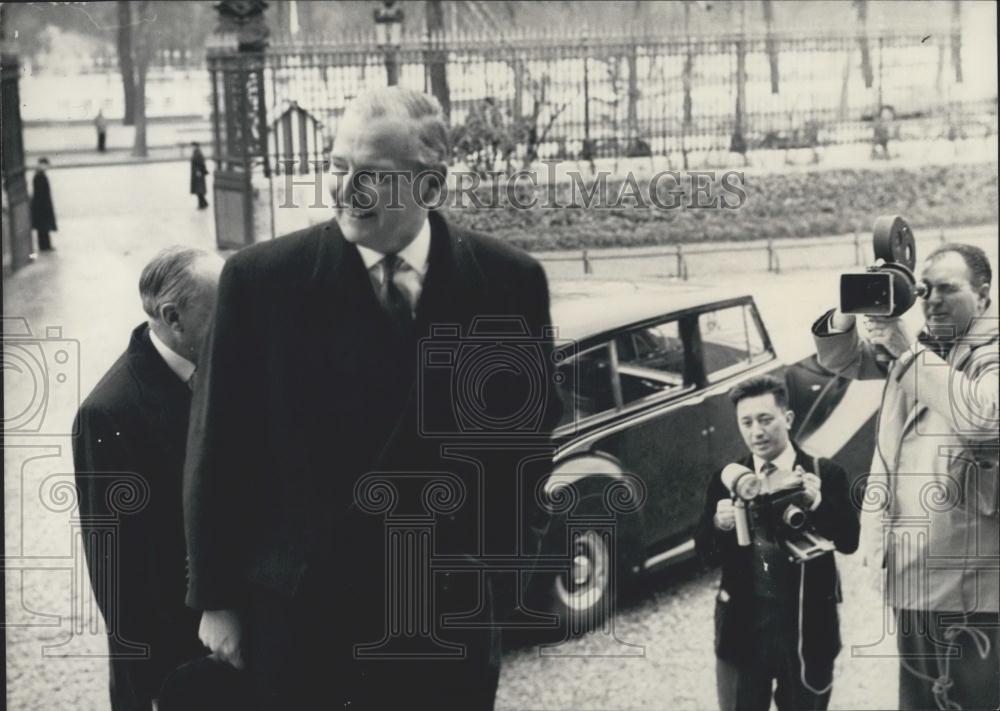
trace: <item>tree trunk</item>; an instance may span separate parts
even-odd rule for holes
[[[640,95],[638,84],[638,47],[634,41],[630,46],[628,57],[628,79],[627,130],[628,142],[631,147],[640,136],[640,132],[637,106]]]
[[[858,21],[858,40],[861,51],[861,62],[863,75],[866,88],[871,88],[874,83],[874,75],[869,42],[867,34],[867,0],[855,0],[855,5],[857,9]]]
[[[447,51],[441,48],[429,49],[425,54],[425,63],[430,81],[431,92],[439,101],[446,117],[450,115],[450,89],[447,76]],[[435,44],[442,43],[444,39],[444,14],[443,3],[439,0],[427,0],[425,6],[426,26],[430,41]]]
[[[772,0],[763,0],[763,10],[766,26],[766,52],[768,56],[770,69],[770,81],[772,94],[779,94],[779,50],[774,35],[774,21]]]
[[[962,58],[961,21],[961,2],[958,0],[953,0],[952,9],[952,30],[951,39],[952,61],[954,70],[955,82],[959,84],[963,83]]]
[[[124,115],[123,124],[127,126],[134,125],[135,101],[135,72],[133,54],[133,30],[131,4],[126,0],[118,0],[117,5],[118,18],[117,39],[117,49],[120,69],[123,83],[124,99]]]
[[[145,100],[145,87],[148,62],[140,58],[136,66],[136,78],[134,112],[134,141],[132,155],[138,157],[147,157],[148,153],[146,127],[147,128]]]

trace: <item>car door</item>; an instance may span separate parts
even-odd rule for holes
[[[616,426],[604,435],[595,447],[618,458],[626,469],[644,482],[648,496],[642,514],[643,529],[642,542],[650,555],[680,539],[696,524],[699,508],[690,504],[694,498],[700,503],[703,494],[692,482],[691,473],[696,470],[707,455],[708,441],[704,418],[700,409],[701,399],[693,380],[690,366],[689,321],[674,318],[629,329],[614,337],[615,368],[622,405]]]
[[[703,478],[703,485],[707,486],[707,478],[727,464],[743,458],[748,453],[736,421],[735,410],[728,396],[729,390],[735,385],[750,376],[769,373],[781,376],[781,368],[752,301],[746,299],[719,304],[698,314],[695,338],[695,350],[701,370],[699,376],[704,384],[705,399],[704,412],[708,422],[710,452]]]

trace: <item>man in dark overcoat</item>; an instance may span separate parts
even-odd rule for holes
[[[391,86],[357,96],[341,121],[332,154],[336,220],[242,250],[229,259],[221,280],[218,306],[195,395],[185,476],[185,517],[191,575],[187,602],[202,611],[201,638],[219,657],[251,670],[264,708],[492,709],[499,675],[501,624],[510,621],[528,570],[539,549],[547,518],[535,499],[552,463],[551,431],[561,411],[553,376],[548,290],[543,268],[529,256],[492,238],[453,226],[434,209],[444,194],[448,155],[447,127],[437,100],[419,92]]]
[[[720,472],[710,479],[704,511],[696,537],[697,550],[705,562],[722,564],[722,577],[715,606],[715,643],[719,705],[722,711],[768,711],[773,697],[779,711],[826,710],[832,688],[833,664],[841,646],[837,608],[842,596],[832,551],[798,564],[791,562],[787,549],[778,541],[753,530],[751,545],[739,546],[733,504]],[[739,463],[756,475],[764,492],[781,489],[780,479],[791,474],[810,502],[807,516],[815,533],[833,542],[838,552],[848,554],[857,550],[860,530],[858,513],[850,497],[847,473],[833,461],[809,456],[788,437],[794,414],[789,408],[787,390],[783,380],[765,374],[738,384],[729,394],[736,407],[739,428],[750,453]]]
[[[197,635],[198,615],[184,604],[186,578],[181,499],[182,472],[191,398],[190,382],[213,307],[222,260],[214,254],[179,246],[163,251],[146,266],[140,278],[140,296],[149,320],[134,328],[127,349],[109,369],[82,404],[75,420],[73,447],[80,516],[86,542],[85,551],[93,592],[106,624],[109,648],[111,708],[115,711],[149,711],[165,678],[180,664],[206,652]]]
[[[205,197],[207,192],[206,181],[206,177],[209,173],[204,156],[200,148],[199,142],[192,143],[193,149],[190,161],[190,193],[196,195],[198,199],[198,209],[203,209],[207,208],[209,204]]]
[[[38,248],[42,251],[51,251],[55,248],[51,244],[50,233],[57,231],[57,226],[50,185],[46,172],[49,165],[48,159],[43,157],[39,159],[32,183],[31,207],[32,227],[37,233]]]

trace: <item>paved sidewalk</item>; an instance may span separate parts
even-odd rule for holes
[[[199,141],[209,154],[212,142],[211,122],[206,118],[189,118],[181,120],[151,120],[147,125],[147,144],[149,148],[149,159],[136,158],[131,155],[134,138],[134,127],[125,126],[113,121],[108,122],[106,151],[102,153],[96,150],[96,130],[93,125],[70,122],[30,123],[24,127],[24,141],[26,157],[30,164],[43,155],[49,158],[55,168],[61,167],[173,160],[188,160],[190,153],[190,142]]]

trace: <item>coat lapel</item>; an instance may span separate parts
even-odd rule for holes
[[[347,242],[335,222],[331,221],[323,228],[318,244],[315,265],[302,307],[304,333],[319,331],[315,356],[316,365],[323,368],[333,368],[348,372],[365,372],[374,366],[386,347],[382,313],[363,262],[355,246]]]
[[[167,365],[151,343],[148,324],[142,324],[134,330],[128,348],[128,366],[141,393],[137,400],[144,411],[144,419],[154,424],[152,430],[168,450],[178,439],[178,430],[182,433],[181,442],[186,435],[191,398],[190,390]]]

